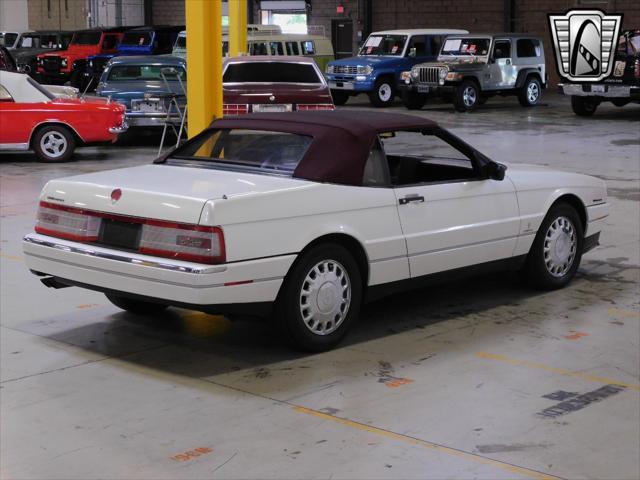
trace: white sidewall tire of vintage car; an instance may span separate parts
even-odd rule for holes
[[[546,290],[552,290],[562,288],[572,280],[580,264],[584,242],[584,232],[582,222],[578,213],[573,206],[561,201],[553,205],[545,217],[537,233],[527,258],[523,273],[528,281],[535,287]],[[562,268],[566,262],[567,268]]]
[[[302,254],[289,271],[277,299],[274,314],[274,321],[287,342],[299,350],[314,352],[326,351],[337,345],[344,337],[358,316],[362,299],[362,278],[357,264],[352,255],[343,246],[333,243],[316,245]],[[313,325],[313,321],[308,314],[303,314],[302,302],[319,302],[324,299],[313,297],[302,300],[304,290],[309,288],[309,277],[313,271],[332,263],[334,271],[342,271],[336,275],[329,271],[330,277],[328,284],[335,278],[346,288],[339,290],[346,297],[336,296],[336,290],[328,292],[329,301],[327,307],[331,308],[331,300],[335,300],[336,304],[346,305],[342,317],[337,319],[339,323],[335,329],[329,328],[325,332],[315,333],[309,324]]]
[[[33,137],[32,143],[32,147],[39,161],[51,163],[58,162],[65,162],[70,160],[75,150],[76,142],[73,133],[64,125],[55,125],[45,126],[40,128]]]

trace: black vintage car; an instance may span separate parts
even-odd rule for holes
[[[34,79],[37,75],[37,55],[43,53],[66,49],[72,38],[74,32],[60,31],[33,31],[22,34],[17,46],[12,52],[17,63],[25,72],[30,74]]]
[[[599,104],[603,102],[611,102],[615,105],[621,107],[629,103],[640,103],[640,29],[631,29],[623,32],[619,39],[613,64],[613,70],[612,75],[601,82],[584,84],[577,83],[567,84],[560,84],[562,93],[571,97],[571,105],[575,114],[581,116],[589,116],[594,114]]]

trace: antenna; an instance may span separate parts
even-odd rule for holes
[[[87,92],[93,81],[94,77],[92,76],[91,76],[89,81],[84,90],[80,98],[82,100],[83,100]]]

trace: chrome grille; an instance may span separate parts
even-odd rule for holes
[[[334,65],[334,73],[341,74],[349,74],[353,75],[357,74],[357,66],[336,65],[335,67]]]
[[[439,78],[440,67],[419,67],[419,74],[418,79],[420,83],[438,84]]]

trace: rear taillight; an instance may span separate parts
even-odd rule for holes
[[[636,59],[634,65],[634,76],[636,77],[640,77],[640,59]]]
[[[80,242],[90,242],[97,241],[100,224],[100,218],[90,215],[83,210],[61,206],[44,202],[40,202],[35,229],[37,233]]]
[[[39,205],[35,230],[39,234],[80,242],[97,242],[100,237],[100,228],[103,219],[132,224],[142,224],[139,244],[137,251],[142,254],[210,264],[225,263],[226,257],[224,234],[220,227],[201,226],[110,214],[54,204],[42,201]]]
[[[249,113],[249,104],[223,104],[223,115],[232,115],[245,114]]]
[[[299,111],[314,110],[334,110],[335,108],[333,104],[298,104],[297,106],[297,110]]]
[[[143,227],[139,249],[140,253],[202,263],[223,263],[225,259],[225,248],[223,232],[220,228],[168,223],[155,221],[146,221]]]

